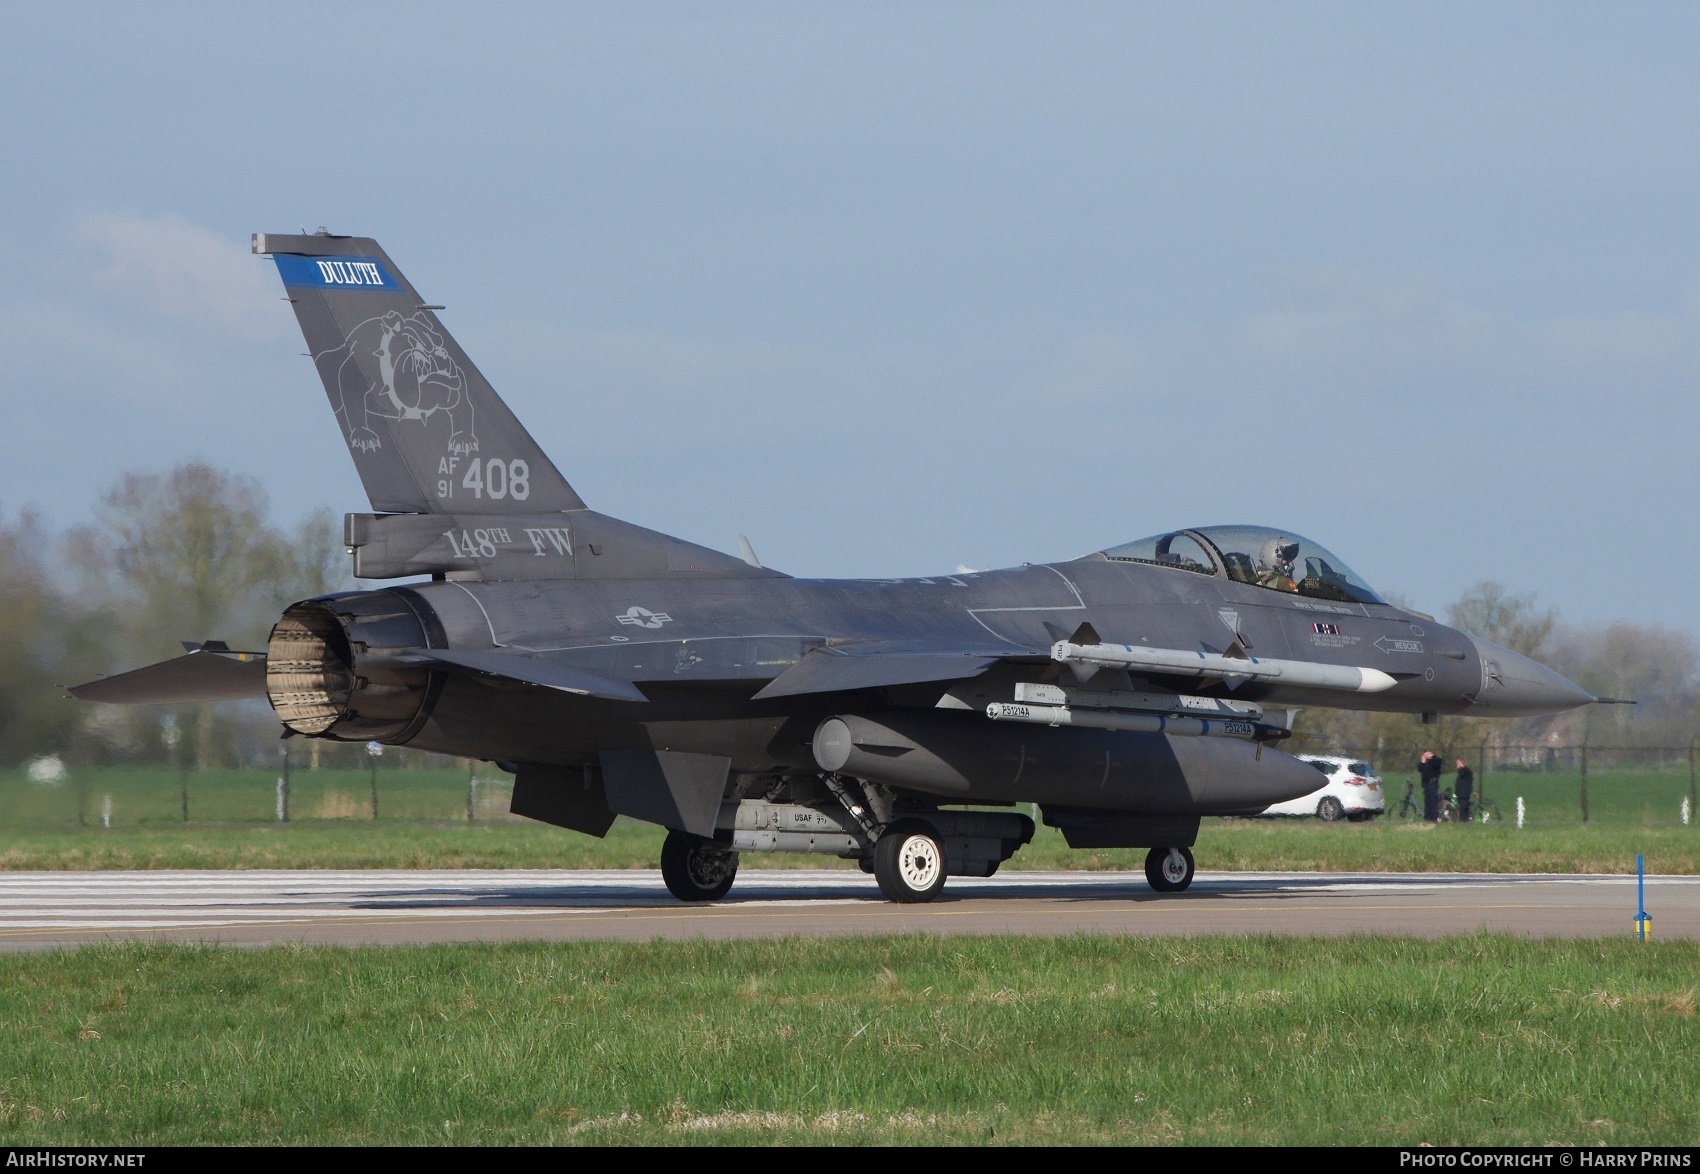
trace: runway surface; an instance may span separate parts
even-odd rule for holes
[[[1340,935],[1354,933],[1432,937],[1484,929],[1535,937],[1629,937],[1636,906],[1634,877],[1569,875],[1240,873],[1202,872],[1185,894],[1157,896],[1139,874],[1116,872],[1013,872],[991,879],[952,878],[942,898],[926,906],[899,906],[882,900],[870,876],[848,871],[744,871],[726,901],[690,907],[673,900],[654,871],[372,871],[0,872],[0,950],[34,950],[118,939],[264,944],[290,942],[352,945],[527,940],[780,937],[886,933],[1199,935],[1224,934]],[[1700,877],[1655,877],[1647,881],[1647,904],[1657,938],[1700,938]]]

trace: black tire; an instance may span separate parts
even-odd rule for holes
[[[725,896],[733,885],[738,865],[738,854],[705,840],[675,830],[668,833],[661,853],[661,870],[666,887],[676,898],[686,902],[701,902],[717,900]]]
[[[876,843],[873,860],[873,872],[883,894],[896,903],[924,903],[933,900],[942,891],[948,872],[943,846],[935,829],[924,821],[904,818],[889,825]]]
[[[1145,872],[1149,883],[1154,890],[1161,893],[1173,893],[1185,891],[1192,882],[1195,870],[1193,856],[1187,847],[1160,847],[1151,849],[1145,862]]]
[[[1346,814],[1343,805],[1339,799],[1333,796],[1325,796],[1318,804],[1317,815],[1326,822],[1336,822],[1342,819]]]

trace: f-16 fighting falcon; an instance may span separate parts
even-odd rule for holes
[[[1163,893],[1187,888],[1201,816],[1250,813],[1316,789],[1316,770],[1279,749],[1297,706],[1499,717],[1563,711],[1596,699],[1533,660],[1387,603],[1335,553],[1292,532],[1238,524],[1175,530],[1061,562],[903,580],[800,580],[761,565],[746,541],[738,558],[621,521],[587,507],[374,239],[256,233],[253,252],[273,257],[373,510],[345,516],[355,577],[408,582],[299,601],[278,618],[264,653],[237,653],[211,641],[176,659],[75,687],[82,700],[139,703],[266,697],[290,736],[402,745],[491,761],[514,773],[513,812],[597,837],[621,814],[668,828],[660,864],[669,890],[686,902],[722,898],[745,852],[819,853],[858,860],[892,901],[928,902],[953,874],[988,877],[1034,835],[1029,803],[1076,848],[1148,847],[1147,879]]]

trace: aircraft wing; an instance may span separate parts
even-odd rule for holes
[[[918,683],[951,681],[975,677],[997,661],[1024,654],[1009,648],[930,646],[879,642],[866,644],[815,648],[753,696],[755,701],[804,694],[836,692]]]
[[[223,652],[197,648],[186,655],[67,688],[73,697],[85,701],[125,704],[164,704],[259,698],[266,697],[265,673],[266,655],[252,652]]]

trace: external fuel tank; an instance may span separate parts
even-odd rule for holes
[[[829,717],[817,727],[812,744],[816,763],[824,770],[934,794],[953,802],[1025,802],[1155,815],[1215,815],[1248,813],[1315,791],[1322,781],[1313,767],[1277,749],[1231,738],[1178,737],[1164,734],[997,724],[980,714],[956,711],[893,712],[862,715],[846,714]]]

